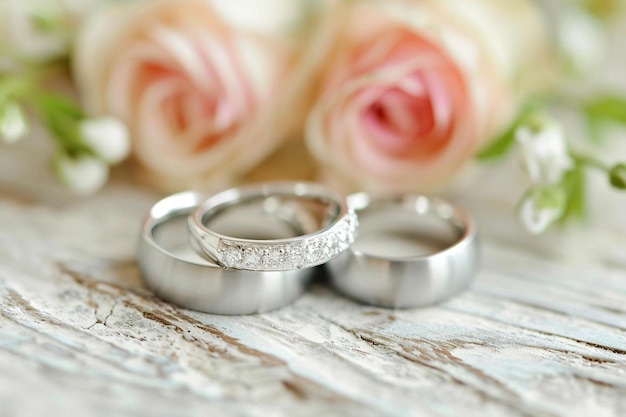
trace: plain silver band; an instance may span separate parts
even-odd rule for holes
[[[331,282],[339,291],[354,299],[367,304],[392,308],[406,308],[430,305],[442,301],[459,293],[468,287],[475,275],[479,260],[479,248],[477,232],[474,221],[461,209],[444,200],[420,195],[408,195],[396,197],[383,197],[376,199],[364,193],[357,193],[348,197],[348,205],[358,213],[374,204],[380,203],[397,205],[418,216],[432,214],[451,225],[460,235],[459,239],[444,250],[428,255],[405,258],[379,257],[367,254],[352,248],[328,263]],[[362,226],[365,220],[360,219]]]
[[[137,259],[140,271],[146,284],[157,296],[186,308],[209,313],[234,315],[260,313],[282,307],[294,301],[304,292],[309,281],[312,277],[314,269],[306,269],[289,271],[256,272],[225,269],[215,264],[200,259],[196,262],[182,259],[169,252],[155,238],[154,231],[161,225],[173,220],[187,217],[199,204],[207,199],[207,195],[194,192],[184,192],[167,197],[155,204],[146,218],[139,238]],[[184,241],[188,243],[186,222],[181,222],[180,233],[184,235]]]
[[[199,206],[189,218],[189,234],[191,241],[191,246],[206,258],[222,266],[245,270],[260,271],[279,271],[313,267],[325,263],[347,249],[356,236],[356,215],[347,209],[346,199],[319,184],[300,182],[278,182],[260,184],[226,190],[212,196]],[[281,197],[316,200],[327,205],[327,219],[320,229],[294,237],[279,239],[262,240],[235,238],[218,233],[205,225],[206,218],[228,207],[251,201]]]

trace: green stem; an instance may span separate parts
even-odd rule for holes
[[[46,86],[46,80],[58,73],[67,69],[62,61],[45,65],[26,67],[21,73],[0,74],[0,106],[4,100],[17,102],[21,106],[27,106],[43,121],[60,151],[69,155],[91,154],[93,152],[83,141],[79,131],[80,122],[85,116],[79,106],[70,99],[50,91]]]
[[[19,100],[28,99],[29,95],[38,90],[44,90],[40,86],[46,79],[59,72],[65,69],[65,65],[61,62],[57,62],[46,65],[26,67],[22,72],[16,73],[0,74],[0,100],[8,98]]]
[[[571,151],[570,156],[573,158],[577,165],[585,166],[597,169],[604,172],[609,172],[611,168],[603,162],[596,158],[592,156],[575,153]]]
[[[77,131],[79,117],[72,111],[64,106],[66,104],[63,99],[49,93],[39,91],[30,95],[29,100],[30,105],[38,115],[41,120],[43,120],[51,134],[52,138],[56,141],[58,147],[69,153],[77,151],[84,146],[83,145]]]

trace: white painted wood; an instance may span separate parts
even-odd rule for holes
[[[87,200],[72,199],[45,174],[44,155],[31,144],[1,149],[0,248],[0,416],[103,416],[264,415],[517,416],[625,416],[626,412],[626,226],[620,219],[626,206],[624,197],[600,193],[607,209],[600,222],[539,239],[524,237],[513,216],[515,186],[498,184],[499,178],[486,171],[453,196],[477,215],[483,236],[484,261],[474,287],[457,298],[431,308],[394,311],[354,304],[319,283],[293,305],[273,313],[243,317],[221,317],[184,310],[155,299],[143,286],[134,263],[135,238],[144,212],[159,196],[124,179],[123,170],[101,194]],[[19,167],[20,177],[11,176]]]

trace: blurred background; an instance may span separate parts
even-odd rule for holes
[[[157,195],[189,188],[218,189],[244,182],[294,178],[325,182],[343,192],[425,192],[449,195],[476,213],[491,233],[504,239],[535,242],[525,234],[543,234],[556,226],[552,239],[562,240],[570,253],[597,253],[588,247],[604,247],[604,257],[621,258],[610,251],[625,233],[626,141],[626,23],[623,0],[551,1],[514,0],[505,4],[495,0],[469,0],[462,3],[440,0],[349,1],[215,0],[0,0],[0,191],[4,196],[55,205],[73,204],[122,189]],[[598,241],[576,237],[599,229],[612,231]]]

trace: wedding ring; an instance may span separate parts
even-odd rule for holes
[[[348,206],[356,211],[359,219],[359,236],[349,250],[328,263],[331,283],[341,292],[354,299],[367,304],[393,308],[403,308],[423,306],[439,302],[457,294],[467,288],[475,275],[479,259],[479,248],[476,227],[473,220],[461,209],[444,200],[420,195],[374,198],[362,192],[348,197]]]
[[[187,229],[187,216],[210,196],[194,192],[183,192],[166,198],[154,205],[146,217],[139,239],[137,257],[139,269],[146,284],[157,296],[186,308],[217,314],[248,314],[264,312],[284,306],[298,298],[304,291],[315,269],[305,269],[289,271],[278,271],[256,272],[225,269],[198,256],[189,245]],[[282,235],[290,236],[298,232],[300,226],[261,214],[261,221],[256,221],[257,229],[254,233],[265,233],[269,236]],[[250,222],[249,215],[225,219],[225,223],[238,227]]]
[[[327,262],[348,248],[355,238],[357,225],[354,213],[348,210],[344,199],[319,184],[296,182],[282,182],[278,183],[268,183],[226,190],[207,199],[189,218],[189,227],[191,244],[200,254],[226,268],[230,268],[255,271],[284,271],[311,267]],[[214,220],[225,214],[242,206],[260,207],[269,212],[280,212],[281,208],[286,207],[297,213],[306,213],[308,221],[303,223],[302,235],[289,238],[269,239],[251,239],[224,233],[213,226]]]

